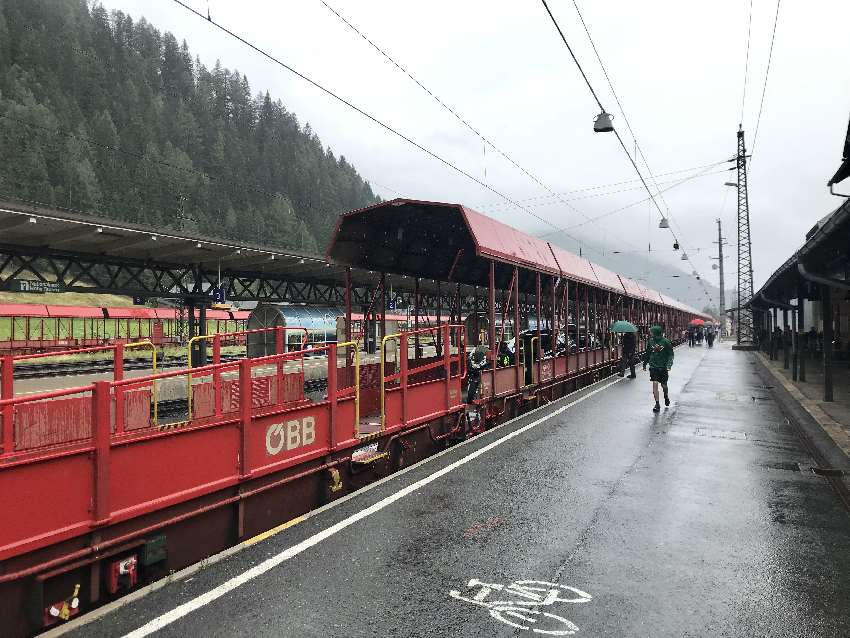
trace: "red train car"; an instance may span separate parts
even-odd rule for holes
[[[158,346],[185,342],[187,316],[174,308],[122,307],[99,307],[33,304],[0,304],[0,355],[15,355],[111,344],[149,338]],[[206,312],[208,334],[240,331],[245,329],[250,311],[210,309]]]
[[[334,233],[328,257],[337,263],[394,275],[443,281],[454,294],[470,294],[489,317],[483,330],[489,365],[482,375],[481,394],[468,404],[465,398],[467,345],[458,302],[448,323],[392,334],[385,331],[386,316],[373,317],[381,326],[378,352],[367,353],[351,333],[354,319],[350,303],[346,311],[346,341],[285,353],[281,334],[273,355],[35,394],[13,397],[11,375],[0,370],[0,516],[0,612],[5,636],[23,636],[57,624],[289,520],[506,419],[610,375],[620,359],[617,345],[606,329],[610,321],[625,317],[642,328],[661,322],[673,336],[699,313],[577,256],[455,204],[395,200],[343,215]],[[518,340],[511,364],[499,365],[496,355],[510,324],[531,327],[528,346]],[[577,351],[540,348],[543,329],[554,335],[575,325]],[[170,392],[171,410],[161,401]]]

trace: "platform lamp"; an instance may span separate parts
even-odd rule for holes
[[[612,122],[613,116],[603,110],[600,114],[598,114],[594,120],[594,132],[613,132],[614,128]]]

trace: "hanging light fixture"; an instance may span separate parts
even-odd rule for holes
[[[613,115],[603,111],[594,118],[594,132],[612,132],[614,129],[612,122]]]
[[[686,252],[683,252],[681,258],[681,260],[686,261],[688,260],[688,257]]]
[[[712,264],[712,270],[718,270],[719,267],[718,264]]]
[[[679,241],[675,241],[673,245],[673,247],[674,251],[675,251],[679,250],[680,246],[678,242]]]
[[[669,223],[667,218],[663,216],[659,223],[658,227],[661,229],[668,229],[669,227]]]

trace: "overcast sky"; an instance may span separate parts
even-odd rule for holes
[[[687,266],[673,250],[670,232],[658,228],[659,212],[647,201],[590,223],[590,219],[647,198],[614,134],[593,134],[592,121],[598,109],[540,1],[431,0],[425,3],[382,0],[325,0],[517,163],[578,210],[572,210],[484,143],[316,0],[186,0],[189,5],[261,47],[535,213],[583,241],[581,251],[593,261],[601,251],[633,251],[636,260],[646,259],[647,248],[671,269]],[[742,107],[749,1],[717,0],[708,4],[676,1],[576,0],[639,142],[661,187],[703,173],[663,194],[673,225],[698,272],[716,282],[709,257],[716,254],[716,219],[721,216],[728,241],[727,288],[733,287],[735,275],[736,191],[722,185],[736,177],[705,166],[733,157]],[[812,225],[842,202],[824,186],[839,165],[850,109],[850,2],[843,0],[784,1],[781,5],[770,75],[748,181],[756,288],[801,244]],[[104,0],[107,9],[119,9],[184,39],[208,67],[217,60],[248,75],[253,91],[268,91],[317,131],[324,144],[346,157],[384,198],[402,196],[464,203],[533,234],[551,233],[553,228],[379,127],[169,0]],[[752,149],[777,1],[753,0],[752,29],[743,126]],[[548,1],[597,93],[629,147],[632,140],[570,0]],[[578,244],[563,235],[549,237],[577,253]],[[665,276],[650,264],[650,279]],[[623,182],[615,187],[569,192]]]

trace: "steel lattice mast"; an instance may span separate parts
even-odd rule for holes
[[[719,283],[719,294],[720,334],[721,338],[726,333],[726,309],[725,300],[724,261],[723,251],[724,239],[722,235],[721,223],[721,219],[717,218],[718,234],[718,253]]]
[[[740,126],[737,135],[738,144],[737,151],[738,233],[738,293],[737,304],[738,308],[737,341],[737,346],[754,346],[754,323],[752,309],[747,305],[754,294],[749,211],[748,202],[745,143],[743,130]]]

